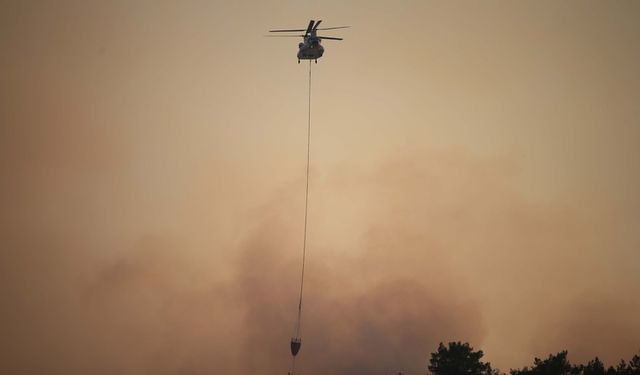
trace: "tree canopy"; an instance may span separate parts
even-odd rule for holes
[[[551,354],[545,359],[535,358],[531,367],[526,366],[521,369],[513,369],[509,370],[509,375],[640,375],[640,356],[635,354],[629,362],[622,360],[615,366],[606,367],[602,361],[597,357],[585,364],[570,364],[567,350],[555,354]],[[451,342],[446,347],[443,343],[439,344],[437,351],[433,352],[429,361],[428,369],[431,375],[494,375],[505,374],[492,368],[489,362],[482,362],[484,354],[481,350],[475,351],[469,343]]]
[[[494,373],[489,363],[482,362],[481,359],[484,355],[482,351],[474,351],[472,347],[467,343],[455,342],[450,342],[447,347],[440,343],[437,351],[431,354],[430,364],[428,368],[431,373],[435,375],[490,375]]]

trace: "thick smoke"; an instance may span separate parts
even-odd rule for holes
[[[316,263],[308,263],[306,283],[303,322],[303,348],[299,356],[299,370],[304,373],[364,374],[385,371],[406,370],[411,373],[424,371],[428,353],[440,340],[463,337],[480,339],[483,331],[482,319],[477,305],[457,295],[454,288],[439,288],[431,287],[403,272],[402,268],[393,265],[393,260],[397,255],[390,247],[382,270],[370,264],[368,250],[355,257],[347,255],[324,258],[320,255],[312,256]],[[274,233],[287,232],[282,228],[270,228],[250,240],[245,250],[237,280],[246,310],[244,318],[246,337],[242,351],[249,354],[245,363],[249,371],[277,373],[290,364],[287,343],[292,331],[296,311],[299,274],[299,259],[281,252],[282,246],[293,248],[276,239]],[[409,247],[413,245],[409,240],[397,245]],[[440,270],[435,272],[446,278]]]
[[[296,368],[306,374],[423,373],[430,353],[440,341],[465,340],[480,348],[487,342],[489,361],[511,344],[537,355],[567,348],[579,359],[598,354],[611,361],[628,353],[638,338],[633,322],[637,306],[616,298],[593,297],[581,303],[579,297],[588,277],[567,267],[570,263],[579,271],[589,268],[594,257],[576,253],[588,248],[594,234],[584,235],[585,219],[551,208],[541,211],[517,196],[509,183],[509,169],[450,153],[434,153],[428,158],[407,158],[361,174],[331,173],[316,184],[315,200],[311,200],[309,246],[303,320],[303,345]],[[144,234],[132,241],[114,240],[107,228],[89,228],[87,232],[57,231],[46,214],[31,225],[17,220],[3,236],[3,371],[13,373],[268,373],[284,373],[290,366],[289,342],[296,314],[300,264],[299,182],[283,189],[271,202],[251,211],[235,225],[230,241],[209,240],[204,246],[187,235],[206,229],[205,223],[188,232]],[[508,311],[504,324],[521,336],[496,343],[485,340],[502,329],[487,319],[495,307]],[[544,327],[540,335],[532,334],[518,322],[521,313],[532,327]],[[539,270],[544,270],[547,278],[534,278]],[[64,227],[80,224],[70,218]],[[562,245],[562,252],[555,249],[550,243]],[[556,301],[551,308],[544,301]]]
[[[87,233],[70,231],[68,227],[81,224],[68,217],[57,231],[45,213],[33,226],[18,220],[3,236],[3,351],[3,371],[14,373],[199,373],[208,372],[283,373],[289,366],[288,342],[294,326],[300,268],[299,225],[290,213],[297,212],[299,200],[279,198],[251,213],[254,224],[241,226],[230,245],[210,243],[209,255],[183,235],[145,234],[130,242],[111,239],[109,228],[89,228]],[[436,243],[420,228],[424,223],[407,224],[393,222],[391,212],[374,227],[364,218],[362,227],[350,225],[358,241],[342,254],[329,247],[345,247],[339,237],[350,238],[343,232],[321,240],[323,220],[340,220],[339,210],[324,218],[318,200],[315,211],[317,228],[311,230],[303,320],[303,348],[299,356],[298,370],[307,373],[361,374],[384,371],[424,372],[429,352],[442,340],[461,339],[480,342],[486,331],[479,306],[464,284],[462,275],[445,262]],[[294,198],[299,183],[285,189]],[[370,198],[357,200],[377,206]],[[363,215],[352,209],[354,220]],[[68,205],[70,211],[81,208]]]
[[[463,340],[485,351],[487,359],[502,370],[529,364],[532,358],[568,348],[571,360],[582,361],[599,354],[609,364],[640,350],[639,306],[634,297],[640,294],[638,167],[638,81],[637,5],[601,3],[596,12],[538,3],[470,12],[465,4],[437,7],[389,4],[363,8],[321,3],[316,11],[342,15],[345,24],[385,25],[381,28],[353,27],[347,43],[314,71],[312,173],[302,347],[297,368],[304,374],[425,373],[428,356],[440,341]],[[111,2],[8,1],[0,16],[0,374],[176,374],[285,373],[291,364],[288,343],[294,327],[300,274],[305,153],[306,69],[295,69],[294,53],[288,44],[267,44],[258,31],[315,13],[302,3],[294,11],[279,4],[251,4],[252,12],[233,2]]]

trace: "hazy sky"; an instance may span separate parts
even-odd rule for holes
[[[598,355],[609,365],[640,351],[640,131],[640,1],[234,1],[0,1],[0,372],[51,374],[158,374],[287,373],[290,358],[288,344],[296,314],[303,223],[308,64],[296,64],[297,39],[262,37],[271,28],[304,28],[312,17],[327,26],[352,25],[350,29],[324,32],[345,41],[324,41],[325,55],[313,68],[311,169],[306,303],[298,368],[302,374],[422,374],[439,341],[462,340],[484,350],[488,361],[503,370],[530,364],[533,358],[568,348],[571,361],[584,361]]]

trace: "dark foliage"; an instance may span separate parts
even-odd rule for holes
[[[628,362],[621,360],[618,365],[606,368],[602,361],[597,357],[585,364],[571,364],[566,350],[555,354],[551,354],[545,359],[534,358],[533,366],[520,369],[511,369],[509,375],[640,375],[640,356],[636,355]],[[481,350],[475,351],[468,343],[450,342],[447,347],[441,343],[436,352],[431,353],[430,365],[427,367],[432,375],[494,375],[503,374],[498,370],[492,369],[490,363],[481,361],[484,354]]]
[[[431,354],[430,364],[428,367],[432,374],[437,375],[490,375],[496,373],[492,369],[489,363],[482,362],[483,351],[473,351],[473,349],[468,343],[454,342],[450,342],[447,348],[440,342],[437,352]]]
[[[549,355],[548,359],[542,360],[536,357],[534,360],[534,366],[530,368],[526,367],[521,370],[510,370],[511,375],[568,375],[574,373],[572,367],[567,358],[567,351],[563,351],[555,355]]]

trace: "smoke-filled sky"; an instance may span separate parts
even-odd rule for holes
[[[263,38],[269,28],[305,28],[310,19],[323,19],[323,26],[352,25],[350,29],[324,32],[345,41],[324,41],[325,55],[313,68],[310,198],[303,343],[296,367],[302,374],[422,374],[439,341],[462,340],[485,352],[485,359],[502,370],[529,365],[533,358],[568,348],[571,361],[585,361],[597,355],[609,365],[640,351],[640,36],[640,1],[234,1],[0,1],[0,372],[14,374],[285,374],[291,364],[288,344],[295,322],[303,235],[308,63],[296,64],[297,38]]]

